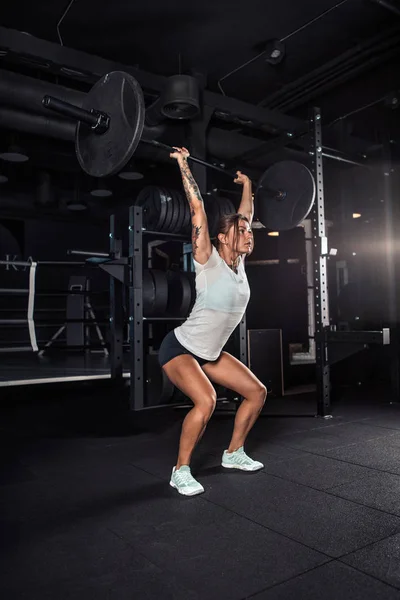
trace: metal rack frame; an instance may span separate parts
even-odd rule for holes
[[[316,197],[311,213],[311,235],[313,251],[313,274],[315,329],[315,357],[317,392],[317,402],[316,411],[318,416],[329,417],[331,411],[330,366],[343,359],[362,350],[371,344],[386,345],[390,343],[390,333],[387,328],[380,331],[337,331],[330,321],[327,259],[329,255],[325,219],[321,109],[314,107],[310,114],[309,125],[309,147],[310,167],[314,177],[316,186]],[[125,273],[125,282],[129,282],[129,328],[131,384],[130,389],[130,409],[136,411],[152,408],[161,408],[161,405],[147,407],[145,400],[144,340],[143,291],[143,235],[152,234],[159,239],[174,239],[185,242],[185,236],[146,231],[143,227],[142,208],[133,205],[129,210],[129,256],[128,260],[120,258],[121,248],[119,240],[115,237],[115,222],[112,217],[110,224],[110,256],[114,270],[117,264],[122,268],[128,267],[128,273]],[[118,352],[122,343],[122,310],[117,309],[118,297],[122,302],[121,289],[113,283],[110,288],[111,309],[111,339],[115,341],[111,355],[112,373],[114,378],[122,377],[122,351]],[[246,317],[244,316],[238,328],[239,338],[239,354],[241,362],[247,365],[247,350]],[[391,188],[387,185],[385,192],[389,212],[393,206]],[[159,318],[154,320],[177,320],[170,318]],[[124,276],[119,275],[120,281],[124,281]],[[398,368],[396,380],[398,389]]]
[[[311,159],[311,169],[315,179],[316,187],[316,197],[311,213],[312,228],[314,301],[315,324],[316,370],[317,396],[317,415],[323,417],[330,417],[331,403],[330,366],[366,348],[371,344],[386,345],[390,344],[390,332],[388,328],[381,331],[336,331],[335,325],[331,325],[329,314],[329,298],[327,264],[327,260],[329,253],[325,222],[325,212],[323,170],[322,121],[320,108],[314,107],[310,116],[309,154]],[[389,186],[387,186],[384,194],[391,211],[393,204]],[[398,387],[398,375],[396,379]]]

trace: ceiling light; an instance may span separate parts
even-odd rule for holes
[[[78,198],[67,201],[67,206],[68,210],[75,211],[82,211],[87,210],[87,207],[86,203]]]
[[[270,231],[272,232],[268,232],[268,236],[274,237],[278,237],[279,236],[279,232],[275,231]]]
[[[144,175],[135,168],[133,166],[129,167],[129,165],[126,169],[118,174],[118,177],[124,180],[130,180],[130,181],[143,179]]]
[[[18,146],[12,145],[7,150],[7,151],[0,154],[0,158],[8,162],[20,163],[28,161],[29,157],[22,148]]]
[[[90,194],[91,196],[100,197],[109,197],[113,195],[113,193],[111,190],[103,188],[100,188],[92,190],[91,189]]]
[[[356,219],[361,217],[362,216],[361,213],[353,213],[352,215],[353,219]]]
[[[73,211],[82,211],[87,210],[87,202],[83,199],[79,189],[77,185],[76,185],[74,190],[71,196],[67,198],[66,203],[68,210]]]
[[[265,61],[272,65],[276,65],[282,62],[285,56],[285,45],[279,40],[271,40],[266,44],[265,51]]]
[[[95,185],[93,189],[89,192],[91,196],[100,197],[109,197],[113,195],[113,194],[112,190],[107,188],[106,185],[102,181],[98,180],[97,180]]]

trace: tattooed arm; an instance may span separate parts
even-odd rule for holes
[[[207,219],[201,194],[196,182],[192,174],[187,159],[190,153],[184,148],[176,148],[176,151],[169,156],[176,159],[181,172],[183,184],[190,208],[192,227],[192,237],[193,257],[199,264],[205,264],[208,260],[212,251],[212,247],[209,234]]]

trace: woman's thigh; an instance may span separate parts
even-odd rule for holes
[[[214,362],[207,363],[201,367],[204,372],[211,381],[230,389],[236,392],[245,398],[254,394],[259,394],[261,395],[266,393],[266,388],[258,378],[241,362],[227,352],[222,352],[220,358]]]
[[[174,358],[164,365],[163,368],[170,381],[177,387],[197,405],[204,403],[208,405],[211,403],[215,404],[216,398],[216,394],[213,386],[195,358],[187,354],[183,354]]]

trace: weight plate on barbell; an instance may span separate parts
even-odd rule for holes
[[[294,161],[282,161],[273,165],[264,173],[259,182],[256,192],[256,210],[258,219],[265,227],[276,231],[292,229],[300,224],[308,215],[313,205],[315,197],[315,183],[313,175],[307,167],[301,163]]]
[[[132,157],[141,138],[144,124],[145,112],[145,107],[142,89],[134,77],[125,72],[115,71],[103,76],[84,97],[82,108],[88,111],[95,110],[107,114],[110,120],[106,133],[98,134],[89,126],[79,121],[76,128],[76,153],[78,161],[82,169],[91,176],[98,177],[110,176],[119,172]]]
[[[227,212],[230,214],[236,214],[236,212],[237,212],[233,203],[230,199],[226,198],[225,197],[225,201],[227,206]]]

